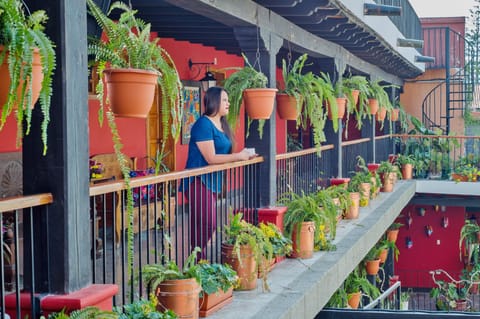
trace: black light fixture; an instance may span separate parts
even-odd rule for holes
[[[424,44],[424,40],[412,39],[398,38],[397,41],[397,46],[400,47],[408,47],[419,48],[423,48]]]
[[[188,61],[189,69],[192,70],[196,64],[197,66],[198,64],[198,72],[191,78],[194,79],[199,76],[199,75],[204,66],[206,70],[205,75],[202,79],[198,80],[201,82],[202,88],[204,92],[208,90],[208,88],[215,86],[216,86],[216,80],[213,74],[209,69],[209,65],[214,65],[216,64],[216,60],[215,58],[213,62],[193,62],[190,58]]]
[[[364,3],[364,15],[377,16],[400,16],[402,12],[402,7],[398,6],[387,5],[371,3]]]
[[[435,61],[435,57],[419,55],[416,55],[414,59],[415,62],[426,63],[434,63]]]

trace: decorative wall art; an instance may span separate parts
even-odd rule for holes
[[[184,106],[182,122],[181,143],[184,144],[189,144],[191,128],[195,122],[201,115],[201,86],[199,82],[193,81],[184,81],[183,95],[184,101]]]

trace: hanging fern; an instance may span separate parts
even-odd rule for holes
[[[4,45],[4,50],[0,54],[0,65],[6,61],[10,76],[10,84],[5,104],[1,105],[0,131],[4,126],[8,117],[16,107],[17,128],[17,146],[20,146],[24,135],[28,135],[30,131],[32,114],[32,77],[34,57],[34,51],[38,50],[43,77],[39,98],[40,105],[43,116],[43,120],[41,124],[41,138],[43,145],[43,155],[47,150],[47,129],[50,118],[49,112],[51,101],[53,72],[56,66],[54,45],[44,32],[44,24],[48,21],[48,16],[44,10],[35,11],[28,16],[24,14],[23,2],[16,0],[0,0],[0,45]],[[17,95],[18,91],[22,93]]]

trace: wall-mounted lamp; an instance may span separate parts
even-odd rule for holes
[[[205,75],[202,79],[198,80],[201,82],[202,88],[204,92],[208,90],[208,88],[215,86],[216,86],[216,80],[212,72],[209,71],[209,65],[216,65],[216,59],[215,57],[213,62],[193,62],[190,58],[188,61],[189,69],[192,70],[196,65],[198,70],[197,73],[191,78],[194,79],[200,75],[202,69],[205,67]]]
[[[435,57],[419,55],[416,55],[414,59],[415,62],[426,63],[434,63],[435,61]]]
[[[400,16],[402,12],[402,7],[398,6],[386,5],[371,3],[364,3],[364,15],[383,16]]]
[[[424,44],[424,40],[412,39],[398,38],[397,41],[397,46],[400,47],[408,47],[419,48],[423,48]]]

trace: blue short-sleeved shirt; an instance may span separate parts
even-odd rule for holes
[[[207,166],[208,164],[204,157],[202,155],[196,143],[199,142],[213,140],[216,154],[228,154],[231,152],[232,144],[230,140],[226,134],[218,129],[212,122],[212,121],[205,116],[201,116],[192,126],[189,144],[188,157],[187,159],[186,168],[195,168]],[[222,192],[222,182],[223,174],[219,173],[211,173],[209,174],[202,175],[202,182],[205,184],[207,188],[216,193]]]

